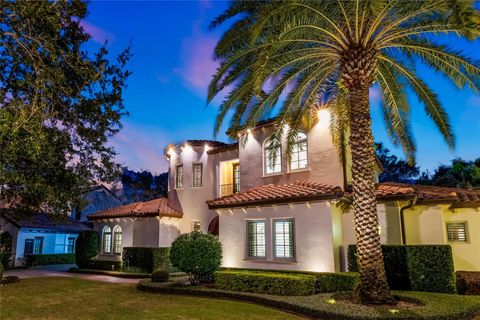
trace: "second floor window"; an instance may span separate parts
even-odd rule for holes
[[[178,165],[176,168],[176,176],[175,187],[178,188],[183,188],[183,165]]]
[[[290,170],[294,171],[295,170],[305,169],[308,168],[308,147],[307,138],[306,134],[302,132],[298,132],[295,142],[292,146],[292,151],[290,161]]]
[[[195,187],[202,187],[202,176],[203,164],[201,163],[194,163],[193,166],[192,170],[193,172],[193,182],[192,186]]]
[[[281,172],[281,148],[279,142],[271,139],[267,139],[264,144],[264,172],[266,175],[273,174]]]

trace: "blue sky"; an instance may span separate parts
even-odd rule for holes
[[[157,173],[166,171],[167,163],[163,156],[163,148],[169,143],[189,139],[212,139],[216,108],[215,103],[206,106],[206,87],[217,66],[212,57],[213,48],[221,33],[208,31],[208,23],[226,8],[226,2],[213,1],[191,2],[184,1],[178,2],[169,1],[149,2],[130,1],[114,2],[93,2],[89,4],[90,15],[83,23],[85,30],[92,35],[88,48],[96,49],[108,39],[108,49],[115,54],[130,45],[134,56],[127,67],[133,72],[124,95],[125,104],[130,115],[124,118],[124,129],[111,140],[118,153],[117,161],[135,170],[144,169]],[[459,90],[439,75],[423,67],[419,72],[433,86],[451,117],[451,121],[456,137],[457,146],[453,152],[449,149],[415,97],[411,96],[413,130],[417,145],[417,161],[422,170],[432,170],[456,157],[461,157],[469,160],[480,157],[480,96],[467,89]],[[389,143],[379,109],[378,92],[371,92],[374,137],[376,141],[384,142],[394,153],[402,157],[402,151]],[[480,41],[468,42],[450,37],[444,41],[464,51],[470,56],[480,60]],[[218,139],[226,141],[226,135],[220,135]]]

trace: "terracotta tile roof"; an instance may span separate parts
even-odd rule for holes
[[[36,229],[40,229],[47,230],[51,232],[72,232],[77,233],[86,230],[90,230],[91,228],[84,224],[63,214],[54,214],[40,213],[31,215],[18,211],[2,210],[2,216],[8,221],[19,228]]]
[[[404,184],[390,183],[380,183],[376,185],[376,192],[377,200],[401,199],[413,199],[415,195],[415,191],[411,185]]]
[[[224,144],[226,145],[216,147],[208,151],[207,154],[215,154],[232,150],[238,150],[239,143],[237,142],[229,144]]]
[[[271,184],[260,186],[238,193],[208,201],[207,204],[210,209],[229,208],[236,207],[257,205],[308,201],[338,198],[342,196],[343,192],[340,187],[299,180],[294,183],[278,185]]]
[[[142,202],[138,202],[132,203],[122,206],[98,212],[88,216],[89,221],[90,220],[107,219],[111,218],[130,217],[146,217],[161,216],[181,218],[184,214],[181,212],[176,210],[169,206],[168,202],[168,198],[159,198],[153,200]]]

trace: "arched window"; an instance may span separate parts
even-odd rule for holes
[[[103,253],[111,253],[111,249],[112,237],[111,229],[109,226],[105,226],[102,233],[103,235]]]
[[[121,254],[122,252],[122,230],[120,226],[118,225],[114,227],[113,232],[114,237],[113,244],[113,253],[117,254]]]
[[[281,147],[279,141],[275,140],[271,138],[266,139],[264,143],[264,171],[265,175],[279,173],[282,171],[281,166]]]
[[[292,147],[292,151],[290,159],[290,170],[292,171],[304,169],[308,169],[308,146],[307,135],[303,132],[298,132],[296,139]]]

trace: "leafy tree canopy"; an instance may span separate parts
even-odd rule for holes
[[[118,168],[113,161],[114,150],[106,144],[109,138],[121,128],[120,118],[126,114],[122,99],[125,82],[130,73],[124,68],[130,56],[128,48],[117,56],[115,60],[109,60],[105,45],[96,52],[88,52],[82,47],[90,38],[79,22],[87,17],[87,4],[81,0],[69,1],[4,1],[0,13],[1,43],[0,56],[0,201],[13,202],[25,209],[47,209],[51,212],[64,213],[77,205],[85,188],[96,181],[109,181]]]
[[[376,150],[376,154],[382,165],[383,169],[382,173],[379,176],[379,182],[392,182],[413,183],[418,176],[420,172],[418,167],[410,164],[404,160],[400,160],[397,156],[391,154],[388,148],[384,147],[382,143],[375,143]]]
[[[460,188],[475,189],[480,189],[480,157],[473,161],[468,161],[458,158],[451,161],[451,165],[440,165],[435,171],[433,175],[431,175],[427,172],[422,173],[417,182],[418,184],[435,185],[439,186]]]

